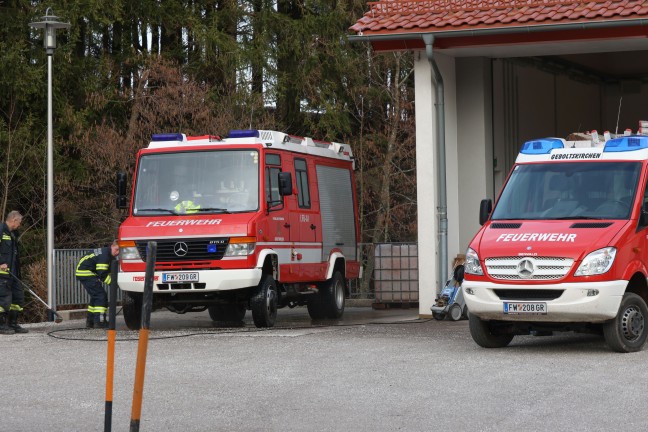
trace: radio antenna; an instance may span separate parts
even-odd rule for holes
[[[616,126],[615,131],[615,135],[619,134],[618,133],[618,127],[620,115],[621,108],[622,102],[622,96],[620,96],[618,112]]]

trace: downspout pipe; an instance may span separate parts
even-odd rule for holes
[[[434,58],[433,48],[434,36],[431,34],[424,34],[422,37],[425,44],[426,55],[432,71],[431,85],[435,88],[436,140],[437,146],[437,186],[438,202],[437,209],[439,221],[439,229],[438,234],[439,240],[437,293],[441,292],[447,280],[448,246],[447,194],[446,177],[445,125],[444,90],[444,85],[442,76]]]

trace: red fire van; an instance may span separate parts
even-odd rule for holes
[[[306,305],[312,319],[337,318],[343,314],[349,279],[359,278],[360,266],[357,254],[359,227],[353,171],[354,159],[349,145],[288,135],[282,132],[259,130],[230,131],[226,138],[211,136],[188,137],[182,134],[155,134],[150,145],[138,153],[128,216],[119,228],[120,264],[118,283],[123,295],[124,318],[129,329],[137,329],[140,325],[147,245],[150,240],[157,241],[153,294],[154,308],[164,307],[178,313],[208,310],[212,320],[222,322],[241,322],[248,308],[257,327],[270,327],[274,325],[278,307]],[[122,207],[126,207],[125,190],[122,174]]]
[[[595,332],[603,334],[608,345],[619,353],[641,350],[647,339],[648,297],[648,136],[623,136],[598,144],[566,141],[554,138],[529,141],[524,144],[494,207],[489,199],[482,201],[480,211],[481,228],[472,241],[467,251],[463,289],[470,316],[470,332],[476,343],[484,347],[502,347],[508,345],[515,335],[547,335],[557,331]]]

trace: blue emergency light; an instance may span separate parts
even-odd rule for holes
[[[182,133],[163,133],[161,134],[153,134],[152,137],[152,141],[158,142],[167,141],[183,141],[184,138]]]
[[[544,138],[525,142],[522,147],[520,153],[525,154],[535,155],[544,154],[549,154],[552,149],[560,149],[564,148],[564,144],[560,139],[554,138]]]
[[[258,130],[248,129],[250,130],[230,130],[228,134],[228,138],[256,138],[260,136]]]
[[[624,136],[607,141],[604,148],[604,152],[618,152],[639,150],[648,148],[648,136]]]

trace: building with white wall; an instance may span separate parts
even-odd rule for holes
[[[463,252],[478,227],[479,201],[484,198],[495,199],[523,142],[530,139],[549,136],[565,137],[573,132],[637,130],[639,120],[648,118],[648,9],[642,1],[591,1],[559,0],[549,3],[534,0],[502,2],[491,0],[468,2],[456,0],[390,0],[369,3],[369,11],[351,27],[353,42],[369,42],[376,51],[408,50],[415,52],[417,190],[427,192],[418,198],[419,285],[419,316],[427,316],[454,257]]]

